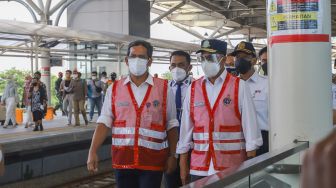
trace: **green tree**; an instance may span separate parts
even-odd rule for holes
[[[18,88],[18,93],[21,101],[22,97],[24,84],[25,78],[26,75],[30,73],[29,71],[25,71],[19,70],[15,68],[13,68],[8,70],[0,72],[0,94],[2,95],[6,86],[7,82],[7,78],[11,75],[12,75],[14,79],[17,84]]]
[[[163,79],[172,80],[172,75],[170,71],[168,71],[162,74],[161,75],[161,76]]]
[[[56,79],[57,81],[57,76],[53,75],[51,75],[51,105],[54,106],[58,103],[58,100],[56,96],[55,85]]]

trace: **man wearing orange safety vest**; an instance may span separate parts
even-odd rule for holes
[[[188,90],[184,101],[180,131],[180,138],[176,153],[180,154],[180,169],[182,183],[186,185],[190,173],[192,182],[215,173],[231,167],[238,167],[243,161],[256,155],[256,151],[262,144],[262,139],[260,131],[257,125],[256,113],[251,96],[250,90],[245,82],[227,72],[224,67],[226,59],[227,43],[219,40],[212,39],[202,41],[201,49],[197,53],[205,76],[193,82]],[[189,163],[189,153],[191,150],[191,158]]]
[[[128,77],[116,81],[113,85],[108,88],[104,102],[101,115],[97,121],[98,125],[95,131],[88,156],[87,167],[90,172],[96,172],[98,167],[98,162],[97,151],[99,147],[104,141],[111,128],[112,130],[112,164],[115,171],[116,182],[119,188],[156,188],[161,186],[163,171],[170,173],[174,171],[176,167],[176,146],[178,137],[175,101],[173,92],[168,89],[167,81],[158,78],[154,78],[149,74],[148,69],[152,62],[153,47],[148,42],[142,41],[134,41],[128,45],[127,57],[124,59],[127,65],[130,73]]]

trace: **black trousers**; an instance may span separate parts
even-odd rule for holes
[[[161,186],[162,177],[163,173],[162,171],[151,171],[147,170],[127,169],[115,169],[115,176],[118,188],[160,188]]]
[[[263,141],[263,145],[257,150],[257,156],[261,155],[265,153],[269,152],[269,133],[268,131],[262,130],[261,132]]]
[[[177,160],[177,167],[174,172],[173,172],[170,174],[164,173],[165,184],[165,188],[177,188],[182,186],[181,178],[180,177],[180,173],[179,160]]]

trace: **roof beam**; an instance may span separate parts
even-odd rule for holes
[[[160,20],[165,17],[172,13],[178,9],[182,7],[186,4],[186,0],[183,0],[183,1],[169,10],[156,18],[149,23],[152,25]]]

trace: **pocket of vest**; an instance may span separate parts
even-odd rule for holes
[[[117,120],[113,122],[113,126],[118,127],[125,127],[126,125],[126,120]]]
[[[166,129],[166,127],[161,125],[162,124],[157,124],[151,123],[151,130],[162,132],[164,132]]]
[[[196,133],[204,133],[204,126],[195,126],[193,132]]]
[[[220,125],[219,130],[221,132],[240,132],[242,131],[241,126],[242,125]]]

